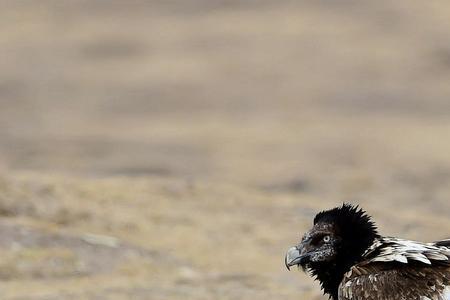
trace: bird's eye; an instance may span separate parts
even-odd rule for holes
[[[323,241],[326,243],[328,243],[331,239],[332,238],[328,235],[327,235],[323,237]]]

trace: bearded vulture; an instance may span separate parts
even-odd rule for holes
[[[423,243],[397,238],[380,236],[374,223],[364,210],[349,204],[344,204],[339,207],[319,213],[315,216],[312,229],[305,234],[298,245],[289,249],[285,257],[285,264],[288,269],[295,264],[319,281],[324,292],[333,300],[450,300],[450,239],[431,243]]]

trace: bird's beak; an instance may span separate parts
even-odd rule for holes
[[[301,243],[299,246],[291,247],[287,252],[285,258],[285,264],[288,270],[290,270],[290,267],[295,265],[299,265],[304,266],[308,261],[309,263],[310,253],[304,253],[306,252],[304,247],[303,247]]]

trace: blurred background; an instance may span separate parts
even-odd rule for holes
[[[300,235],[309,227],[316,212],[348,201],[363,206],[375,217],[383,234],[426,241],[450,237],[450,2],[446,1],[293,1],[255,0],[50,1],[4,1],[0,1],[0,248],[0,288],[3,299],[323,299],[317,283],[300,272],[287,272],[283,263],[285,250],[299,241]]]

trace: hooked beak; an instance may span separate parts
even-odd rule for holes
[[[290,271],[290,267],[296,265],[301,265],[303,266],[309,261],[310,253],[303,253],[305,252],[303,247],[300,248],[297,246],[293,247],[291,247],[287,252],[285,258],[285,264],[288,270]]]

